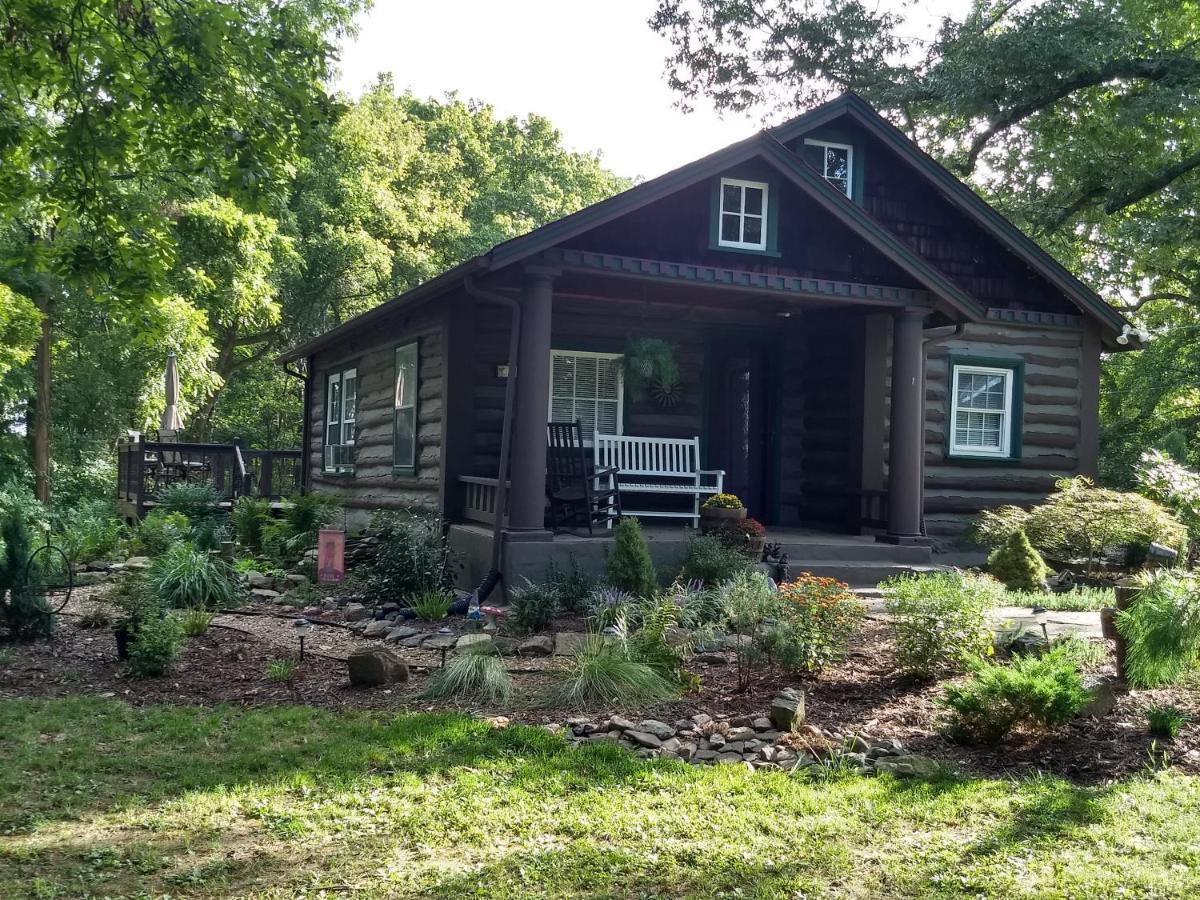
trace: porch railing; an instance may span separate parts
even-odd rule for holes
[[[301,450],[251,449],[229,444],[149,441],[142,437],[135,440],[124,440],[117,447],[117,498],[129,516],[140,518],[153,503],[160,490],[173,484],[205,482],[213,486],[222,502],[231,503],[242,495],[278,500],[299,492],[302,472]]]
[[[491,525],[496,523],[498,492],[498,479],[492,477],[474,476],[460,476],[458,480],[462,486],[463,502],[461,513],[463,519]]]

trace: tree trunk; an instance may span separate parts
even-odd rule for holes
[[[32,434],[32,450],[36,498],[45,505],[50,503],[50,449],[51,343],[52,327],[50,302],[48,298],[38,305],[42,313],[41,332],[35,355],[35,372],[36,388]]]

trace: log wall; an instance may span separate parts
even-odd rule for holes
[[[425,508],[433,511],[440,508],[443,421],[445,316],[441,307],[425,307],[390,321],[320,352],[311,362],[312,400],[308,413],[310,417],[308,472],[311,489],[335,495],[348,510],[358,511],[355,520],[364,520],[368,512],[379,509]],[[354,473],[325,473],[322,466],[325,424],[324,408],[327,374],[350,366],[357,368],[358,392]],[[419,342],[418,460],[414,475],[393,472],[393,389],[395,348],[415,340]]]

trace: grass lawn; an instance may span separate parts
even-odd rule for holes
[[[817,779],[635,759],[614,747],[591,746],[575,751],[544,730],[520,727],[494,731],[483,722],[452,714],[333,713],[299,706],[258,709],[172,707],[132,708],[112,699],[0,702],[0,897],[456,897],[695,896],[794,897],[1194,897],[1200,895],[1200,780],[1161,772],[1107,787],[1083,788],[1058,779],[905,781],[837,776]]]

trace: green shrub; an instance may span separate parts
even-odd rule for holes
[[[572,554],[569,569],[565,571],[560,568],[552,561],[547,568],[545,582],[553,587],[558,595],[560,607],[569,612],[574,612],[586,606],[588,600],[600,586],[600,579],[581,570],[576,558]]]
[[[529,633],[544,630],[560,607],[558,590],[550,583],[535,583],[526,578],[524,586],[513,588],[509,593],[508,613],[510,623],[522,632]]]
[[[1129,608],[1117,613],[1115,625],[1126,642],[1126,658],[1125,675],[1132,686],[1145,688],[1175,682],[1200,659],[1200,596],[1193,578],[1167,573],[1162,573],[1145,580]]]
[[[571,659],[570,666],[563,681],[548,693],[547,700],[554,705],[575,708],[583,708],[604,705],[623,706],[671,699],[678,695],[679,687],[644,663],[631,658],[623,642],[593,634],[587,638],[577,655]]]
[[[160,615],[145,617],[139,622],[129,648],[129,668],[132,675],[140,678],[162,676],[179,655],[183,639],[183,629],[177,617],[165,611]]]
[[[148,557],[158,557],[172,546],[190,539],[191,524],[186,516],[180,512],[173,512],[162,509],[155,509],[148,513],[137,527],[134,537],[135,547]]]
[[[194,525],[210,518],[218,517],[221,513],[219,505],[221,498],[214,485],[209,482],[181,482],[167,487],[160,491],[157,497],[157,508],[169,512],[176,512],[182,514]]]
[[[1057,654],[1063,658],[1070,661],[1079,668],[1095,667],[1103,663],[1108,656],[1108,652],[1105,645],[1088,639],[1077,633],[1064,633],[1050,640],[1047,650]]]
[[[62,515],[58,524],[58,533],[55,542],[60,545],[72,562],[78,563],[110,558],[117,553],[126,535],[126,528],[111,500],[92,499],[83,501]]]
[[[214,613],[201,608],[193,608],[184,611],[180,617],[183,633],[190,638],[202,635],[207,632],[214,618]]]
[[[1152,736],[1172,740],[1177,737],[1184,726],[1193,720],[1193,715],[1173,705],[1164,705],[1152,704],[1146,708],[1146,714],[1148,729]]]
[[[265,671],[266,677],[272,682],[289,684],[295,681],[297,673],[297,667],[295,661],[288,659],[273,659],[268,662]]]
[[[437,588],[424,591],[412,598],[411,607],[418,617],[424,621],[439,621],[447,617],[451,603],[451,598],[444,589]]]
[[[686,581],[676,580],[668,589],[668,593],[674,603],[679,609],[680,623],[683,627],[694,630],[701,630],[720,623],[724,617],[717,589],[706,587],[702,580]]]
[[[1187,530],[1168,510],[1151,500],[1138,494],[1098,488],[1085,476],[1059,479],[1054,493],[1043,503],[1026,512],[1016,507],[1004,507],[981,514],[974,527],[975,536],[989,546],[997,546],[1019,528],[1024,530],[1033,546],[1049,557],[1066,561],[1079,560],[1086,562],[1089,573],[1105,554],[1125,545],[1144,546],[1156,542],[1175,548],[1183,548]]]
[[[949,710],[948,734],[961,742],[991,744],[1002,741],[1018,724],[1051,728],[1075,718],[1091,699],[1090,692],[1084,688],[1075,663],[1064,653],[1051,651],[1040,656],[1016,657],[1010,665],[976,662],[973,677],[962,684],[947,685],[944,698],[939,702]]]
[[[762,571],[744,570],[715,589],[727,624],[737,639],[736,658],[739,689],[745,689],[749,684],[752,665],[763,657],[763,642],[760,636],[769,621],[774,618],[778,608],[777,596],[772,592],[768,577]]]
[[[990,554],[988,560],[988,572],[1011,590],[1032,592],[1039,591],[1048,571],[1043,559],[1030,543],[1023,529],[1018,529],[1011,534],[1004,543]]]
[[[270,500],[246,496],[238,498],[231,511],[230,522],[234,536],[240,545],[255,553],[263,552],[263,528],[273,520]]]
[[[715,588],[751,568],[753,563],[739,550],[729,546],[716,535],[702,535],[694,536],[689,544],[684,562],[676,580],[687,583],[697,583],[709,588]]]
[[[631,592],[612,587],[606,587],[593,592],[588,602],[588,607],[590,614],[595,620],[596,626],[602,629],[628,619],[629,613],[638,598]]]
[[[403,605],[412,605],[412,599],[423,593],[440,589],[446,591],[454,585],[456,564],[445,536],[440,518],[422,513],[383,513],[374,518],[373,526],[379,530],[375,559],[365,574],[364,581],[368,594],[377,599],[393,599]]]
[[[992,654],[992,635],[985,612],[1003,596],[1003,587],[991,578],[955,572],[940,572],[917,575],[896,576],[881,584],[886,597],[886,608],[892,618],[891,627],[895,636],[899,665],[911,675],[921,678],[931,678],[943,673],[961,671],[967,664]]]
[[[49,635],[53,631],[54,617],[42,594],[42,575],[36,564],[31,565],[33,538],[29,520],[32,510],[29,505],[16,498],[7,495],[0,498],[0,622],[11,636],[19,639]]]
[[[614,545],[607,561],[607,581],[611,585],[640,597],[650,597],[658,590],[658,580],[640,524],[636,518],[626,517],[617,522],[614,531]]]
[[[207,518],[193,525],[190,534],[190,539],[195,548],[201,551],[218,551],[222,543],[230,539],[230,532],[226,523],[217,518]]]
[[[427,699],[452,699],[482,703],[497,704],[508,703],[512,694],[512,679],[505,669],[503,661],[493,648],[477,648],[472,648],[449,659],[446,664],[435,673],[421,696]]]
[[[238,597],[238,588],[230,569],[224,561],[208,553],[200,551],[187,544],[176,544],[155,560],[149,571],[149,579],[152,590],[166,605],[181,608],[218,608],[233,605]]]
[[[339,508],[336,499],[317,491],[293,497],[284,509],[283,517],[279,519],[270,519],[259,524],[259,539],[262,553],[279,563],[287,563],[302,555],[304,551],[315,545],[318,531],[334,519]]]
[[[819,672],[843,657],[850,640],[858,628],[864,616],[863,606],[845,583],[804,573],[795,580],[780,586],[778,593],[770,604],[773,608],[775,623],[769,625],[758,639],[765,653],[786,669],[797,672]]]

